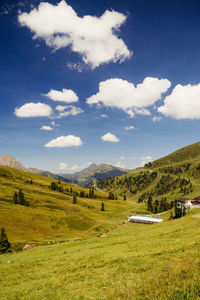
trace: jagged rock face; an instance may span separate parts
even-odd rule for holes
[[[0,156],[0,166],[6,166],[18,169],[24,171],[26,171],[26,169],[20,161],[10,155],[2,155],[4,156]]]

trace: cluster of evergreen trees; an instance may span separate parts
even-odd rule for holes
[[[145,171],[146,172],[141,171],[140,174],[133,176],[128,176],[126,175],[122,177],[112,177],[102,181],[98,183],[98,187],[102,189],[113,189],[111,190],[118,189],[120,192],[122,196],[124,192],[124,191],[128,191],[132,194],[137,194],[138,191],[141,191],[146,188],[155,180],[157,176],[157,172],[153,172]]]
[[[159,168],[159,171],[166,173],[168,173],[176,175],[187,172],[188,171],[189,171],[191,164],[189,163],[185,164],[184,164],[177,166],[179,167],[172,167],[174,166]]]
[[[29,206],[29,202],[25,200],[24,195],[24,194],[21,189],[20,189],[18,193],[16,192],[15,192],[13,197],[14,199],[14,204],[24,205],[25,206]]]
[[[25,183],[29,184],[33,184],[32,178],[31,180],[26,180],[26,182]]]
[[[185,216],[186,214],[186,208],[185,204],[180,202],[177,200],[175,200],[174,211],[175,209],[175,218],[179,218]]]
[[[184,178],[181,178],[180,176],[175,179],[171,176],[169,174],[167,175],[163,175],[160,180],[157,184],[153,194],[158,195],[162,195],[171,191],[178,189],[184,194],[188,194],[188,193],[193,191],[192,183],[188,180]]]
[[[89,189],[89,193],[84,193],[86,192],[82,190],[80,191],[73,190],[73,188],[72,187],[64,189],[63,186],[60,181],[56,182],[51,182],[50,188],[54,191],[57,191],[71,195],[79,196],[85,198],[95,198],[95,196],[94,187],[90,187]]]
[[[117,200],[117,196],[116,194],[115,196],[113,192],[109,192],[108,197],[109,200]]]
[[[60,181],[56,182],[51,182],[51,185],[50,186],[53,191],[56,191],[63,192],[63,187],[60,182]]]
[[[147,202],[147,210],[153,212],[154,214],[163,212],[168,210],[174,207],[176,202],[172,201],[169,203],[165,197],[160,200],[157,200],[157,198],[154,202],[152,196],[150,195]]]

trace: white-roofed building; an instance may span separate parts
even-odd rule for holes
[[[129,222],[139,223],[148,224],[153,224],[160,223],[164,220],[159,218],[154,218],[150,216],[129,216],[128,219]]]

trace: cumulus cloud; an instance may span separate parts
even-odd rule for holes
[[[27,103],[18,108],[15,108],[14,114],[18,117],[22,118],[37,117],[49,117],[51,116],[53,111],[52,110],[50,106],[44,103],[39,103],[41,102],[35,103],[29,102],[31,103]]]
[[[126,20],[126,16],[120,12],[106,10],[103,15],[99,17],[88,15],[81,17],[79,17],[72,7],[63,0],[56,5],[45,2],[41,2],[37,9],[35,8],[28,13],[19,14],[18,19],[21,26],[28,27],[34,34],[33,39],[41,38],[45,40],[46,45],[52,49],[56,50],[70,46],[72,51],[80,54],[85,64],[88,64],[93,69],[104,63],[122,61],[131,57],[132,53],[128,49],[124,41],[117,36],[120,27]]]
[[[119,168],[125,168],[125,164],[122,164],[120,161],[116,163],[115,166]]]
[[[40,129],[42,130],[49,131],[53,130],[54,129],[50,126],[43,125]]]
[[[70,89],[64,89],[61,91],[56,90],[52,89],[46,94],[41,94],[44,96],[45,96],[54,101],[56,101],[68,103],[77,102],[79,99],[75,92]]]
[[[102,140],[106,142],[118,142],[121,140],[119,138],[114,135],[110,133],[108,133],[101,137]]]
[[[142,167],[149,162],[151,162],[153,160],[151,156],[144,156],[146,157],[141,157],[141,161],[140,166]]]
[[[177,119],[200,119],[200,84],[195,85],[191,85],[189,84],[184,86],[180,84],[178,84],[173,90],[171,94],[164,99],[164,105],[159,107],[157,111],[167,116]]]
[[[66,136],[61,136],[55,139],[53,139],[44,146],[47,148],[52,148],[56,147],[60,148],[69,147],[78,147],[82,145],[83,143],[80,137],[78,137],[73,135],[70,135]]]
[[[56,111],[57,110],[60,112],[58,116],[56,118],[58,119],[64,117],[71,116],[69,115],[74,116],[75,116],[79,114],[84,112],[80,107],[76,107],[72,105],[64,106],[59,105],[59,106],[56,107]]]
[[[121,156],[120,159],[123,160],[126,158],[123,156]]]
[[[135,128],[135,127],[131,125],[132,126],[127,126],[123,128],[126,130],[134,130]]]
[[[61,112],[65,110],[67,107],[68,106],[59,105],[57,107],[56,105],[56,110]]]
[[[59,164],[59,168],[60,170],[64,170],[67,166],[67,164],[62,162],[60,163]]]
[[[146,77],[142,83],[136,86],[132,83],[122,79],[118,78],[113,78],[103,81],[99,83],[99,92],[86,99],[89,105],[103,105],[107,107],[122,109],[132,117],[136,114],[141,114],[148,115],[151,113],[145,108],[154,105],[154,103],[160,99],[163,93],[167,91],[171,84],[167,79],[161,79],[150,77]]]
[[[79,166],[77,165],[73,165],[71,168],[72,171],[77,171],[79,168]]]
[[[152,122],[159,122],[162,118],[158,116],[153,116],[152,120],[154,121]]]

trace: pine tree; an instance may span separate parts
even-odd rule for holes
[[[6,253],[11,252],[10,247],[11,247],[6,234],[4,227],[1,228],[0,244],[0,253]]]
[[[75,194],[73,197],[73,204],[77,204],[77,198]]]
[[[101,211],[105,211],[104,203],[102,201],[101,206]]]
[[[147,207],[148,211],[152,211],[153,210],[152,201],[153,201],[151,195],[150,195],[148,200],[147,203]]]
[[[24,195],[21,189],[19,191],[19,204],[24,205]]]
[[[124,201],[126,201],[126,195],[124,195],[123,198]]]
[[[14,194],[14,203],[17,204],[18,204],[18,196],[16,191]]]

